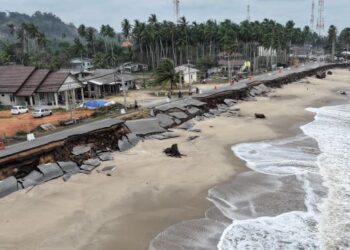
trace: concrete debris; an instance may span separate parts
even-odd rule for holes
[[[198,136],[191,136],[186,140],[188,141],[192,141],[200,137]]]
[[[100,153],[98,156],[98,158],[102,161],[110,161],[114,160],[114,158],[110,152],[106,152],[104,153]]]
[[[214,116],[216,116],[220,114],[221,112],[217,109],[210,109],[209,112],[211,114]]]
[[[260,119],[266,119],[266,116],[263,114],[255,113],[255,118]]]
[[[39,125],[41,126],[39,127],[45,131],[51,131],[56,129],[56,126],[52,125],[54,124],[49,123],[45,124]]]
[[[227,106],[232,106],[237,103],[237,101],[233,99],[225,99],[224,102]]]
[[[127,134],[126,135],[126,136],[128,140],[132,145],[136,146],[139,142],[141,139],[142,138],[138,137],[135,133],[129,133]]]
[[[173,132],[165,132],[165,133],[149,136],[148,139],[164,140],[169,139],[180,137],[181,136],[177,133]]]
[[[204,116],[196,116],[195,119],[197,121],[203,121],[204,120]]]
[[[84,171],[82,172],[83,171],[79,171],[82,173],[89,174],[97,167],[95,167],[91,165],[87,165],[83,164],[85,165],[80,166],[80,169]]]
[[[192,129],[195,124],[194,123],[192,120],[190,120],[184,123],[177,127],[180,129],[187,130]]]
[[[186,119],[188,118],[188,115],[186,113],[182,112],[171,112],[173,113],[169,113],[169,115],[178,119],[183,119],[181,120]]]
[[[37,185],[43,182],[44,177],[42,173],[37,170],[33,170],[33,171],[28,174],[28,175],[21,179],[19,181],[23,187],[25,189],[29,187]]]
[[[333,75],[333,72],[332,71],[328,71],[327,74],[329,75]]]
[[[63,175],[63,171],[62,170],[58,165],[57,163],[48,163],[50,164],[46,164],[40,165],[37,167],[43,175],[43,182],[49,181],[50,180],[55,179],[62,176]]]
[[[347,95],[347,92],[345,91],[339,91],[339,94],[343,95]]]
[[[89,146],[77,146],[73,148],[72,153],[73,155],[77,156],[87,153],[91,152],[91,147]]]
[[[101,163],[101,161],[99,159],[95,158],[94,159],[90,159],[83,162],[85,165],[89,165],[94,167],[98,167]]]
[[[154,118],[150,118],[152,119],[145,119],[130,121],[128,121],[125,123],[127,127],[128,127],[130,131],[138,136],[145,136],[158,133],[166,132],[166,130],[159,125],[159,120]]]
[[[121,141],[120,139],[118,142],[118,147],[121,152],[124,152],[130,150],[133,146],[129,141],[127,138],[127,137],[124,136]]]
[[[212,118],[215,116],[213,114],[209,113],[205,113],[202,115],[206,118]]]
[[[12,193],[17,191],[18,189],[18,183],[16,178],[12,176],[0,181],[0,198],[2,198]]]
[[[71,178],[73,174],[71,173],[67,173],[62,176],[64,177],[62,177],[64,182],[66,182]]]
[[[172,117],[168,115],[164,114],[158,114],[156,117],[159,121],[160,126],[164,128],[168,128],[174,125],[174,121]]]
[[[194,115],[198,114],[201,110],[195,107],[192,107],[187,110],[189,114]]]
[[[325,79],[326,77],[326,72],[324,71],[320,72],[317,72],[316,77],[316,78],[321,79]]]
[[[200,133],[203,131],[200,129],[193,129],[193,128],[188,131],[190,132],[196,133]]]
[[[182,99],[178,100],[165,104],[160,105],[154,108],[157,110],[165,112],[170,110],[173,109],[177,109],[185,111],[187,107],[201,107],[206,105],[206,103],[199,101],[195,99],[189,98],[184,98],[186,99]]]
[[[176,124],[177,125],[181,124],[181,120],[177,119],[174,119],[174,120]]]
[[[117,168],[116,166],[107,166],[109,167],[105,167],[101,170],[97,170],[98,173],[105,174],[108,176],[111,176],[112,174]]]
[[[79,173],[80,170],[78,166],[75,162],[69,161],[67,162],[57,162],[57,163],[61,169],[62,169],[64,173],[69,173],[74,174]]]

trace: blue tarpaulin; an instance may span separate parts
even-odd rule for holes
[[[108,102],[104,100],[96,100],[94,101],[88,101],[84,103],[84,107],[91,108],[97,108],[104,107]]]

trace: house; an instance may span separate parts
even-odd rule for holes
[[[127,62],[125,63],[124,63],[118,67],[118,71],[121,72],[128,73],[132,74],[131,73],[145,72],[148,71],[148,65],[143,64],[139,63]]]
[[[24,66],[13,65],[0,67],[0,104],[9,106],[12,105],[39,106],[62,107],[68,109],[70,104],[76,104],[78,100],[82,101],[84,100],[82,83],[69,73],[65,72],[54,72],[47,70]]]
[[[100,97],[116,94],[123,91],[123,82],[126,90],[133,89],[135,88],[136,77],[132,75],[128,74],[123,74],[123,77],[121,74],[117,73],[112,69],[99,69],[94,71],[94,74],[88,75],[90,76],[81,79],[85,86],[84,91],[86,97],[93,98],[102,98]]]
[[[77,74],[86,72],[88,73],[94,69],[94,65],[92,64],[92,60],[87,58],[74,58],[70,60],[71,69],[71,73],[73,74]]]
[[[310,45],[307,45],[303,46],[295,46],[290,48],[290,57],[295,58],[304,59],[309,58],[312,53],[312,46]]]
[[[195,69],[192,65],[182,65],[175,68],[175,72],[179,74],[181,79],[181,82],[184,83],[190,83],[197,82],[198,80],[198,74],[199,70]]]
[[[229,54],[225,52],[221,52],[218,56],[218,61],[219,69],[221,72],[225,71],[225,72],[229,71],[229,67],[231,71],[231,72],[240,71],[245,62],[243,59],[243,58],[242,54],[238,53],[233,53]]]

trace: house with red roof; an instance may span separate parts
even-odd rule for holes
[[[83,84],[69,72],[54,72],[44,69],[38,69],[34,67],[15,65],[8,66],[0,66],[0,104],[8,106],[13,105],[38,106],[48,106],[53,108],[64,107],[68,109],[70,105],[75,105],[80,101],[84,101],[83,88]]]

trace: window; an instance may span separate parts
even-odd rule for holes
[[[13,95],[10,95],[10,100],[11,102],[15,102],[15,99]]]

